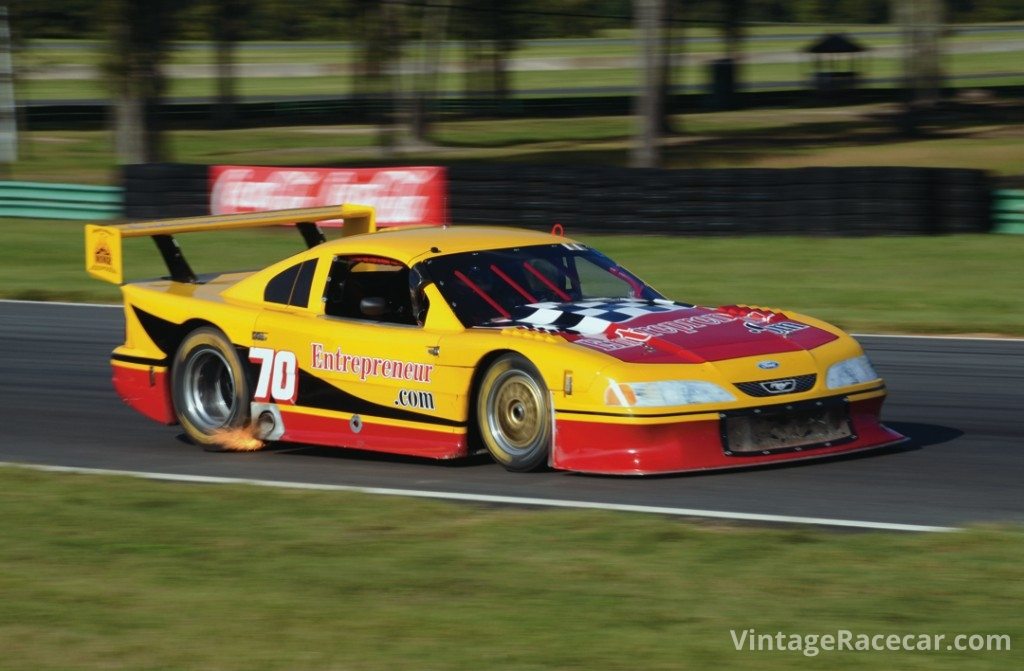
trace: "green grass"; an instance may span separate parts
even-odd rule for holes
[[[265,48],[274,43],[244,42],[237,47],[236,57],[238,64],[287,64],[331,67],[330,74],[286,77],[243,77],[236,80],[239,96],[277,95],[341,95],[350,93],[353,80],[350,71],[358,52],[345,43],[276,43],[277,48]],[[96,42],[29,41],[16,59],[23,76],[16,81],[19,99],[106,98],[106,91],[99,79],[32,79],[28,78],[64,65],[99,65],[102,46]],[[893,30],[893,26],[809,26],[754,27],[749,33],[743,52],[750,59],[772,54],[792,57],[825,31],[867,32],[869,36],[858,38],[871,50],[862,60],[861,69],[866,77],[894,77],[902,73],[898,53],[891,51],[902,43],[897,37],[883,34]],[[985,82],[983,75],[1016,71],[1011,65],[1024,59],[1024,50],[988,53],[983,50],[995,41],[1011,42],[1020,38],[1020,32],[1008,30],[976,34],[955,34],[947,39],[948,48],[967,49],[966,53],[947,52],[943,62],[948,75],[977,75],[956,81],[956,86],[977,86]],[[513,59],[637,57],[637,46],[629,43],[606,43],[586,38],[554,41],[525,41],[511,55]],[[786,81],[806,82],[809,78],[810,58],[802,58],[796,63],[746,63],[742,79],[747,90],[758,90],[765,82]],[[693,61],[675,71],[675,80],[701,84],[707,80],[707,61],[724,53],[720,41],[684,43],[682,50]],[[598,70],[580,67],[571,71],[572,86],[634,86],[638,80],[637,68],[610,67]],[[512,91],[559,89],[566,87],[567,71],[511,71],[510,79]],[[212,96],[216,92],[213,78],[178,77],[169,82],[169,97]],[[213,49],[201,42],[171,51],[171,65],[210,65],[213,61]],[[441,60],[457,66],[466,60],[462,44],[446,43]],[[442,75],[439,89],[454,92],[463,90],[462,74]],[[410,64],[420,57],[420,44],[410,43],[405,57]],[[689,36],[719,37],[715,30],[700,28],[687,30]],[[783,41],[761,39],[780,34],[795,34],[801,37]],[[1019,77],[996,80],[1003,85],[1024,83],[1024,72]],[[629,37],[630,31],[607,31],[610,37]]]
[[[5,244],[5,258],[11,258],[0,266],[0,297],[29,299],[115,302],[120,300],[120,289],[116,286],[93,279],[84,272],[84,227],[83,223],[60,221],[0,219],[0,238]],[[300,236],[293,230],[262,230],[176,235],[190,264],[198,272],[256,269],[305,249]],[[167,271],[154,244],[146,237],[123,240],[126,278],[130,280],[166,275]]]
[[[966,235],[935,237],[855,238],[697,238],[581,235],[577,237],[604,251],[672,298],[707,305],[739,303],[756,304],[807,313],[855,331],[930,333],[988,333],[1024,336],[1024,273],[1020,273],[1020,259],[1024,257],[1024,236]],[[117,302],[120,294],[115,286],[88,278],[83,269],[82,224],[33,220],[0,220],[0,233],[7,261],[0,265],[0,297]],[[257,268],[302,249],[301,239],[293,230],[274,230],[182,235],[178,237],[186,256],[198,272]],[[130,280],[167,273],[153,245],[146,239],[125,240],[126,273]]]
[[[312,75],[305,76],[277,77],[243,77],[236,80],[236,94],[244,97],[284,95],[347,95],[352,93],[353,77],[348,74],[328,75]],[[945,60],[946,75],[971,77],[954,81],[960,87],[980,85],[988,74],[1016,71],[1008,63],[1020,61],[1024,56],[1023,50],[993,54],[951,54]],[[44,80],[20,80],[17,87],[18,98],[26,100],[47,100],[105,98],[108,93],[100,79],[48,79]],[[810,79],[811,68],[807,62],[792,63],[751,63],[743,66],[741,80],[746,91],[762,90],[768,82],[796,82],[793,88],[799,88]],[[571,72],[571,87],[635,87],[640,79],[639,70],[631,68],[581,69]],[[568,72],[560,71],[514,71],[509,73],[513,96],[518,92],[565,91]],[[174,78],[169,85],[167,97],[213,97],[216,92],[216,81],[212,78]],[[876,58],[860,71],[867,78],[900,76],[901,64],[894,59]],[[708,80],[707,67],[701,63],[674,69],[674,81],[703,86]],[[450,73],[440,77],[440,91],[459,93],[465,88],[462,74]],[[1001,77],[996,82],[1001,85],[1018,85],[1024,82],[1024,72],[1013,78]],[[891,82],[871,86],[892,87]]]
[[[1021,104],[1012,100],[961,104],[939,114],[921,137],[909,139],[897,133],[896,107],[882,104],[841,107],[744,110],[712,113],[696,111],[674,118],[680,132],[665,138],[663,152],[664,167],[775,167],[892,165],[977,168],[1003,175],[1024,174],[1024,125],[1020,124]],[[631,117],[595,117],[574,119],[527,119],[459,121],[439,120],[433,127],[430,145],[401,145],[390,155],[376,146],[378,129],[364,125],[292,127],[222,131],[178,130],[165,133],[169,159],[183,162],[285,165],[351,165],[358,162],[443,163],[471,160],[507,160],[536,163],[627,165],[635,124]],[[19,161],[12,166],[11,179],[78,183],[117,183],[119,179],[109,131],[28,131],[20,135]]]
[[[890,34],[898,28],[891,25],[807,25],[756,26],[749,29],[744,44],[745,53],[756,54],[798,51],[825,33],[834,32],[858,33],[856,39],[870,49],[899,45],[899,37]],[[236,60],[245,63],[294,63],[349,64],[356,58],[357,49],[345,42],[330,43],[314,40],[310,42],[285,42],[247,41],[239,43],[236,49]],[[607,30],[591,38],[520,41],[513,57],[534,58],[569,56],[612,56],[635,55],[637,46],[627,43],[606,43],[604,39],[630,39],[634,37],[632,30]],[[73,40],[29,40],[16,56],[20,66],[35,69],[64,64],[97,65],[102,61],[102,45],[95,41]],[[721,34],[716,28],[688,26],[677,38],[683,39],[685,52],[693,54],[714,55],[722,52]],[[983,45],[995,41],[1007,41],[1019,38],[1020,32],[1014,29],[1019,23],[992,24],[1005,29],[971,34],[956,32],[946,38],[945,43],[951,45]],[[206,42],[186,42],[171,51],[170,62],[174,64],[202,64],[214,62],[213,44]],[[446,42],[443,52],[444,61],[458,61],[464,57],[463,44],[456,42]],[[420,45],[413,41],[406,50],[412,55],[419,53]],[[778,35],[797,35],[788,40],[768,39]]]
[[[699,525],[659,517],[593,512],[544,512],[490,508],[338,493],[294,492],[235,486],[208,487],[0,469],[0,645],[6,670],[93,669],[197,669],[255,671],[278,669],[419,670],[662,669],[1004,669],[1019,666],[1020,652],[835,652],[807,658],[798,652],[736,652],[730,629],[809,634],[847,629],[858,633],[1009,634],[1018,648],[1024,636],[1019,607],[1024,595],[1024,533],[1011,528],[928,535],[848,534],[806,529],[771,530]]]
[[[1024,335],[1024,273],[1020,273],[1020,261],[1024,256],[1024,236],[961,235],[936,237],[856,238],[689,238],[580,236],[674,298],[705,305],[744,303],[804,312],[858,332],[959,333],[986,333]]]

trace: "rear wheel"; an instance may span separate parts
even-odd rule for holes
[[[476,418],[481,438],[491,455],[508,470],[518,472],[535,470],[546,464],[550,450],[552,435],[550,398],[540,373],[530,361],[518,354],[511,353],[500,357],[487,369],[481,381],[476,403]]]
[[[245,426],[249,420],[249,390],[244,368],[234,348],[223,333],[215,328],[204,327],[191,332],[178,347],[172,366],[172,391],[175,410],[179,423],[191,440],[210,450],[220,449],[214,438],[220,430]]]

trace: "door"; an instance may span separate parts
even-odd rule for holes
[[[445,366],[439,348],[440,336],[421,327],[411,291],[409,269],[396,261],[377,257],[341,256],[330,260],[330,269],[322,284],[324,292],[313,291],[307,306],[267,306],[258,319],[254,335],[258,344],[250,350],[250,359],[260,370],[254,390],[254,414],[269,412],[281,423],[279,439],[437,457],[459,456],[465,452],[466,415],[466,371]]]

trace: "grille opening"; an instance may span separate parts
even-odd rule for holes
[[[729,416],[723,419],[722,435],[724,448],[727,454],[760,454],[778,451],[824,447],[854,439],[846,404],[831,404],[820,407],[789,408],[752,414]]]

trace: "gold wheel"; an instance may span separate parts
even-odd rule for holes
[[[551,441],[551,412],[548,392],[538,371],[528,360],[517,354],[509,354],[501,357],[492,364],[483,377],[477,402],[477,419],[482,439],[491,455],[510,471],[534,470],[546,463]]]

